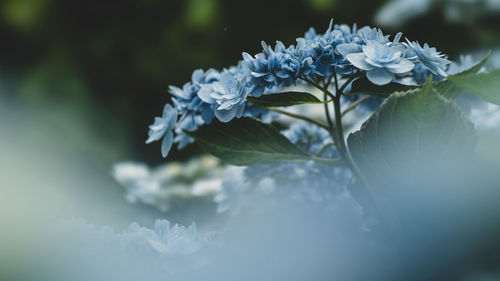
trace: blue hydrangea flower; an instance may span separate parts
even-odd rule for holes
[[[249,92],[247,88],[245,80],[236,79],[228,72],[224,72],[221,76],[221,80],[217,83],[221,86],[218,87],[218,91],[214,91],[211,95],[215,100],[217,106],[215,110],[215,116],[222,122],[228,122],[234,118],[238,118],[242,116],[245,106],[246,98]]]
[[[294,55],[295,47],[291,45],[288,49],[278,40],[274,49],[266,44],[265,42],[262,42],[263,52],[258,54],[253,57],[247,53],[243,53],[242,69],[247,81],[252,89],[251,94],[254,96],[259,96],[266,90],[277,86],[282,87],[286,87],[292,85],[298,79],[300,70],[303,63],[306,64],[310,63],[305,57],[303,62],[302,60]]]
[[[328,77],[332,74],[334,70],[339,74],[346,74],[350,72],[350,69],[346,69],[342,60],[343,60],[336,48],[340,44],[346,43],[346,38],[344,35],[343,31],[333,28],[333,21],[331,21],[328,28],[324,34],[316,34],[313,28],[307,32],[305,36],[306,41],[309,45],[311,60],[312,58],[315,73],[320,76],[324,77]]]
[[[375,41],[381,44],[385,44],[389,43],[389,35],[384,35],[382,31],[380,29],[368,27],[369,26],[365,26],[360,29],[357,33],[360,37],[365,43],[368,43],[368,41]]]
[[[213,111],[210,104],[204,103],[198,96],[198,92],[200,89],[201,85],[212,83],[219,80],[220,76],[219,72],[213,69],[209,69],[206,73],[202,70],[197,70],[193,72],[191,82],[185,83],[182,89],[174,86],[169,86],[169,91],[173,96],[173,101],[180,115],[181,115],[180,122],[184,124],[183,129],[192,130],[196,129],[200,124],[197,117],[201,117],[204,123],[210,123],[214,116]],[[190,121],[181,122],[186,119]]]
[[[174,86],[169,86],[169,93],[173,96],[172,101],[180,116],[175,128],[176,136],[173,142],[177,143],[179,149],[183,148],[189,143],[194,142],[192,138],[185,134],[183,130],[195,130],[200,126],[204,124],[208,124],[215,118],[213,105],[203,102],[198,95],[198,93],[202,85],[213,83],[219,80],[221,74],[216,70],[210,69],[205,72],[202,70],[195,70],[192,75],[191,82],[185,83],[182,89]]]
[[[149,136],[146,142],[148,144],[154,141],[160,140],[162,137],[163,139],[161,148],[162,156],[166,157],[171,148],[173,141],[173,131],[175,124],[177,120],[177,110],[170,105],[171,104],[166,104],[163,113],[162,117],[156,117],[154,123],[149,126]]]
[[[346,42],[351,42],[354,40],[356,40],[357,36],[356,36],[358,31],[356,22],[354,23],[352,27],[348,25],[344,24],[339,24],[341,25],[336,24],[334,27],[335,29],[341,31],[345,39]]]
[[[404,57],[404,53],[398,45],[393,46],[385,44],[382,44],[376,41],[367,41],[367,44],[362,46],[362,52],[347,54],[346,59],[359,69],[367,72],[367,78],[373,83],[377,85],[385,85],[396,79],[395,74],[405,74],[409,72],[414,68],[414,64],[409,60]]]
[[[297,42],[296,46],[290,46],[289,51],[295,58],[300,64],[299,68],[296,76],[299,77],[312,78],[313,74],[315,68],[314,63],[312,56],[312,46],[311,41],[307,40],[303,38],[299,38],[295,41]]]
[[[430,47],[426,42],[423,47],[416,41],[412,42],[406,39],[408,47],[413,51],[409,52],[407,56],[412,60],[416,60],[423,64],[425,67],[435,75],[439,75],[443,77],[447,77],[447,74],[445,70],[447,65],[451,63],[451,61],[447,60],[444,55],[437,51],[435,47]]]
[[[201,100],[206,103],[214,106],[214,115],[222,122],[228,122],[234,118],[238,118],[241,117],[244,111],[246,103],[246,98],[251,90],[247,85],[246,79],[244,76],[242,67],[241,65],[224,70],[221,74],[219,79],[209,84],[205,84],[201,85],[198,95]]]

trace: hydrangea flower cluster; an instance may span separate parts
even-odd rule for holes
[[[192,131],[204,124],[210,124],[215,117],[221,122],[228,122],[235,118],[246,116],[262,118],[266,116],[266,110],[257,110],[247,100],[248,96],[258,97],[270,93],[278,93],[281,89],[303,83],[314,81],[329,81],[335,76],[339,79],[360,77],[364,75],[375,85],[385,85],[392,82],[408,85],[421,85],[431,72],[439,79],[447,76],[446,69],[451,62],[445,56],[426,43],[422,46],[417,42],[408,41],[400,43],[401,33],[396,34],[392,41],[378,29],[366,26],[359,29],[355,26],[333,25],[333,20],[326,31],[320,35],[312,28],[306,32],[303,38],[298,38],[295,45],[286,46],[278,40],[274,47],[262,42],[263,51],[254,55],[243,52],[243,58],[236,65],[220,71],[214,69],[194,71],[190,81],[181,88],[171,86],[170,90],[174,106],[165,106],[163,117],[157,118],[150,128],[148,143],[163,138],[162,154],[165,158],[171,146],[175,142],[180,150],[193,140],[184,131]]]

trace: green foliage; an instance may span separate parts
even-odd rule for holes
[[[496,69],[486,73],[474,74],[469,74],[456,77],[450,77],[448,78],[451,84],[458,88],[462,89],[483,99],[490,102],[495,104],[500,105],[500,69]]]
[[[450,165],[450,163],[458,163],[473,151],[476,139],[473,124],[466,119],[456,104],[438,95],[430,79],[424,87],[404,92],[397,92],[391,95],[387,100],[363,125],[361,129],[348,137],[348,144],[355,161],[370,182],[376,185],[396,185],[409,182],[417,182],[429,175],[435,174],[442,170],[442,165]]]
[[[485,66],[486,62],[487,62],[491,55],[491,49],[484,58],[472,67],[468,69],[454,75],[452,75],[452,77],[456,77],[457,76],[471,74],[478,73],[481,69],[481,68]]]
[[[263,95],[259,97],[253,97],[250,96],[246,99],[258,107],[284,107],[302,104],[311,103],[324,103],[315,96],[311,94],[304,92],[288,91],[290,92],[277,93],[275,94]]]
[[[443,81],[438,82],[435,86],[438,91],[440,95],[451,100],[458,98],[464,91],[464,87],[459,84],[453,82],[460,80],[465,76],[470,76],[471,81],[475,76],[474,74],[478,73],[481,68],[485,65],[491,54],[491,50],[488,53],[482,60],[472,67],[466,70],[456,74],[448,76],[448,79]]]
[[[281,134],[274,126],[264,123],[252,118],[239,118],[228,123],[214,122],[209,125],[205,125],[194,131],[186,131],[203,149],[224,161],[236,165],[248,165],[258,163],[286,161],[307,161],[312,159],[312,157],[300,150]]]

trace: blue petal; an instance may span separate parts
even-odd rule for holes
[[[182,89],[179,88],[174,86],[169,86],[169,93],[170,93],[176,97],[182,98],[186,98],[186,97]]]
[[[253,59],[253,57],[249,54],[245,52],[243,52],[242,55],[244,61],[252,61]]]
[[[213,110],[211,106],[207,105],[202,108],[201,115],[202,118],[205,123],[210,124],[214,116]]]
[[[362,50],[361,45],[354,43],[348,43],[346,44],[340,44],[336,46],[337,50],[341,55],[345,57],[349,54],[354,53],[358,53],[362,52]]]
[[[161,149],[162,155],[164,158],[167,157],[168,154],[172,146],[173,140],[173,132],[169,130],[170,131],[167,131],[164,138],[163,139]]]
[[[176,132],[177,134],[174,140],[177,144],[177,148],[179,149],[183,149],[184,148],[189,144],[195,141],[185,133],[182,131],[178,132],[177,130]]]
[[[161,130],[150,130],[148,135],[148,139],[146,140],[146,144],[148,144],[155,141],[159,140],[164,135],[165,131],[165,129]]]
[[[366,56],[362,53],[354,53],[352,54],[348,54],[346,57],[347,60],[352,64],[359,69],[367,71],[374,69],[374,66],[371,65],[366,62]]]
[[[406,76],[407,77],[398,78],[393,81],[395,82],[403,85],[412,86],[417,86],[419,85],[416,81],[414,77]]]
[[[439,64],[428,61],[421,61],[424,66],[435,75],[440,75],[444,77],[446,77],[448,76],[446,72],[444,72],[443,68],[442,70]]]
[[[164,109],[164,113],[165,117],[166,125],[169,129],[172,129],[174,127],[177,120],[177,110],[170,105],[171,104],[166,104]]]
[[[192,74],[192,81],[195,82],[201,82],[204,78],[204,73],[202,69],[199,69],[195,70]]]
[[[406,73],[410,71],[415,67],[413,63],[410,61],[406,59],[401,59],[400,63],[387,65],[385,67],[391,72],[397,74],[401,74]]]
[[[204,102],[211,104],[215,102],[215,101],[211,96],[211,95],[213,92],[211,85],[202,85],[200,89],[197,94],[198,94],[198,97]]]
[[[234,118],[236,117],[240,117],[244,107],[244,103],[241,104],[236,106],[235,106],[230,109],[226,110],[218,110],[218,108],[215,112],[215,115],[219,121],[226,123],[230,121]]]
[[[256,78],[259,78],[267,75],[267,73],[261,73],[255,72],[251,72],[251,75]]]
[[[379,68],[367,72],[367,76],[368,80],[377,85],[384,85],[390,83],[394,78],[394,76],[395,75],[383,68]]]

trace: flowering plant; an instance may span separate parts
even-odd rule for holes
[[[450,172],[449,163],[461,163],[472,156],[476,141],[473,124],[465,116],[455,102],[462,93],[466,92],[500,105],[499,84],[500,70],[482,71],[488,57],[469,67],[457,71],[445,54],[428,45],[407,39],[403,43],[400,32],[391,39],[377,28],[340,25],[331,23],[324,33],[318,33],[312,28],[288,47],[278,40],[274,46],[262,42],[262,52],[254,55],[243,53],[242,58],[236,65],[220,70],[195,70],[190,81],[181,88],[170,86],[173,104],[165,105],[163,116],[151,124],[147,143],[162,139],[162,153],[165,158],[174,142],[180,150],[194,140],[210,153],[230,164],[243,166],[281,162],[305,164],[316,169],[347,169],[352,193],[365,209],[379,214],[378,197],[397,186],[419,183],[438,172]],[[307,137],[298,133],[301,129],[293,129],[284,135],[272,124],[280,114],[301,120],[303,129],[320,131],[312,143],[300,144],[307,141]],[[343,118],[348,112],[364,107],[372,114],[359,130],[346,137]],[[320,119],[282,109],[301,104],[315,104],[323,108],[324,117]],[[319,90],[320,95],[300,90],[304,85]]]
[[[401,32],[392,38],[376,28],[330,24],[325,33],[319,34],[312,28],[293,45],[286,47],[281,41],[272,46],[262,42],[263,51],[255,55],[243,53],[243,59],[234,66],[221,70],[197,70],[182,88],[170,86],[171,101],[150,127],[148,143],[162,140],[161,153],[165,158],[175,143],[180,150],[193,141],[219,159],[200,157],[183,164],[173,162],[151,169],[145,164],[129,162],[114,165],[113,177],[126,188],[127,200],[157,208],[168,220],[176,213],[175,221],[192,220],[195,207],[197,224],[185,227],[160,219],[152,225],[133,223],[126,230],[116,231],[109,227],[98,227],[81,220],[64,221],[49,238],[46,251],[59,259],[47,259],[48,267],[56,266],[55,275],[42,280],[77,280],[199,280],[201,275],[206,280],[466,280],[462,276],[488,269],[492,253],[498,253],[499,205],[497,140],[487,145],[480,134],[500,130],[500,98],[500,70],[486,68],[487,56],[478,63],[466,56],[456,63],[427,44],[401,39]],[[68,247],[75,254],[76,274],[72,272],[72,259],[67,259]],[[490,102],[477,107],[480,98]]]

